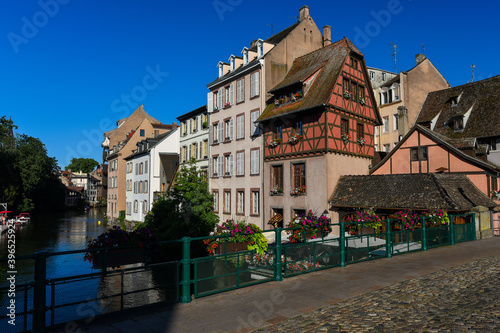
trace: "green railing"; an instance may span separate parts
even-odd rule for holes
[[[130,248],[116,255],[116,248],[102,251],[99,271],[60,277],[47,277],[47,261],[54,256],[83,256],[87,250],[82,250],[50,253],[42,252],[18,259],[35,261],[34,280],[16,286],[16,330],[24,331],[44,332],[46,327],[81,318],[72,318],[68,313],[85,313],[93,315],[122,310],[133,307],[161,302],[191,302],[192,296],[196,298],[271,281],[280,281],[284,278],[348,264],[416,251],[424,251],[429,248],[476,240],[475,214],[450,215],[450,225],[429,225],[423,218],[413,230],[398,230],[392,220],[383,220],[384,230],[375,230],[364,227],[364,222],[357,222],[359,233],[346,235],[346,225],[353,224],[342,222],[331,226],[340,228],[339,236],[319,235],[316,239],[304,233],[302,242],[290,243],[286,238],[282,240],[282,232],[294,230],[278,228],[263,233],[274,233],[275,241],[262,256],[244,248],[231,253],[231,243],[223,242],[219,253],[212,255],[196,255],[200,250],[204,251],[203,241],[212,238],[223,238],[228,239],[229,235],[194,238],[186,237],[180,240],[157,243],[166,251],[179,253],[178,259],[153,264],[147,250],[138,255],[143,263],[131,265],[117,259],[135,256]],[[73,293],[79,287],[98,284],[95,296]],[[5,309],[8,305],[8,286],[0,289],[0,305]],[[5,331],[9,317],[0,313],[0,331]],[[2,259],[0,263],[5,264],[6,260]]]

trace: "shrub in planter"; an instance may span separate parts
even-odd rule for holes
[[[302,214],[296,218],[288,224],[287,228],[298,228],[293,230],[288,230],[287,233],[290,234],[289,241],[294,243],[304,241],[304,233],[311,238],[315,239],[318,236],[317,233],[328,232],[330,229],[330,222],[328,218],[324,216],[317,216],[313,214],[311,210],[306,214]]]

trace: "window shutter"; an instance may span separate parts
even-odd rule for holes
[[[232,106],[234,103],[234,83],[231,83],[229,89],[229,102]]]
[[[229,157],[229,172],[230,176],[233,176],[234,165],[233,162],[233,155],[232,153]]]
[[[234,119],[230,119],[229,124],[229,134],[230,140],[233,140],[233,136],[234,130],[233,132],[234,124]]]
[[[251,113],[251,122],[252,122],[251,126],[252,132],[251,130],[252,135],[259,135],[260,133],[258,131],[258,124],[255,123],[255,122],[258,118],[259,117],[259,113],[258,112],[255,112]]]
[[[237,102],[241,102],[244,101],[244,79],[242,79],[238,81],[237,82]]]
[[[212,171],[212,158],[209,158],[208,169],[208,177],[209,177],[213,176]]]
[[[237,139],[245,137],[244,136],[244,116],[241,116],[237,117]]]
[[[224,141],[224,122],[219,122],[219,132],[218,139],[219,143],[225,142]]]
[[[218,159],[218,174],[219,176],[223,176],[224,168],[224,161],[223,156],[219,156]]]
[[[219,96],[219,101],[218,105],[219,109],[224,107],[224,100],[225,102],[224,95],[224,88],[220,88],[222,89],[219,89],[218,98]]]
[[[211,125],[209,125],[209,135],[208,137],[209,141],[209,145],[212,145],[213,143],[213,126]]]

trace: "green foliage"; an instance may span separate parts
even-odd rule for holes
[[[89,173],[93,171],[99,166],[98,162],[91,158],[73,158],[68,166],[65,167],[65,170],[71,169],[73,173],[74,172],[78,172]]]
[[[125,219],[125,210],[121,210],[120,212],[119,210],[119,215],[118,219],[120,222],[121,228],[124,230],[128,229],[126,228]]]
[[[174,180],[174,185],[164,196],[154,203],[150,213],[145,218],[146,225],[153,230],[160,240],[172,240],[181,238],[186,236],[191,237],[207,236],[213,230],[218,222],[218,216],[213,213],[213,196],[209,193],[207,177],[200,170],[196,169],[195,163],[193,158],[187,165],[183,165],[178,172]]]
[[[302,214],[296,217],[288,224],[287,228],[294,228],[296,229],[286,231],[290,234],[289,239],[290,242],[302,242],[304,239],[304,234],[310,235],[313,239],[317,237],[317,232],[330,232],[330,220],[326,217],[322,215],[317,217],[310,209],[307,214]]]
[[[54,158],[48,157],[46,147],[39,139],[23,134],[13,137],[13,130],[17,128],[11,120],[6,120],[4,115],[0,120],[0,175],[0,196],[12,209],[27,212],[35,210],[39,211],[52,212],[60,210],[64,207],[64,189],[57,177],[57,162]]]

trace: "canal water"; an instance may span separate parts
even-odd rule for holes
[[[26,302],[29,311],[32,307],[33,288],[23,291],[22,284],[34,281],[34,270],[35,262],[32,258],[22,260],[22,256],[29,256],[39,251],[45,251],[51,253],[66,251],[85,249],[87,242],[110,228],[104,220],[103,211],[96,209],[90,209],[87,213],[67,212],[63,215],[45,216],[33,216],[30,224],[16,230],[15,239],[16,270],[15,279],[16,291],[15,295],[16,313],[21,313]],[[52,304],[57,305],[93,299],[108,295],[119,294],[121,289],[154,288],[156,283],[149,272],[142,272],[123,278],[118,274],[60,284],[55,287],[55,296],[53,302],[51,298],[51,287],[47,286],[47,306]],[[162,295],[152,289],[149,292],[129,295],[121,299],[117,297],[59,308],[55,310],[53,319],[55,324],[88,317],[100,314],[119,310],[123,302],[125,308],[162,301]],[[98,272],[89,262],[83,260],[84,253],[49,256],[47,260],[47,279],[51,279]],[[27,329],[31,329],[32,315],[16,317],[16,326],[9,325],[5,319],[0,320],[0,332],[21,332],[26,320]],[[8,253],[7,248],[7,234],[3,234],[0,239],[0,258],[6,258]],[[0,287],[9,286],[6,263],[2,263],[4,274]],[[11,298],[4,294],[0,302],[0,316]],[[51,312],[47,311],[46,322],[48,326],[51,322]]]

